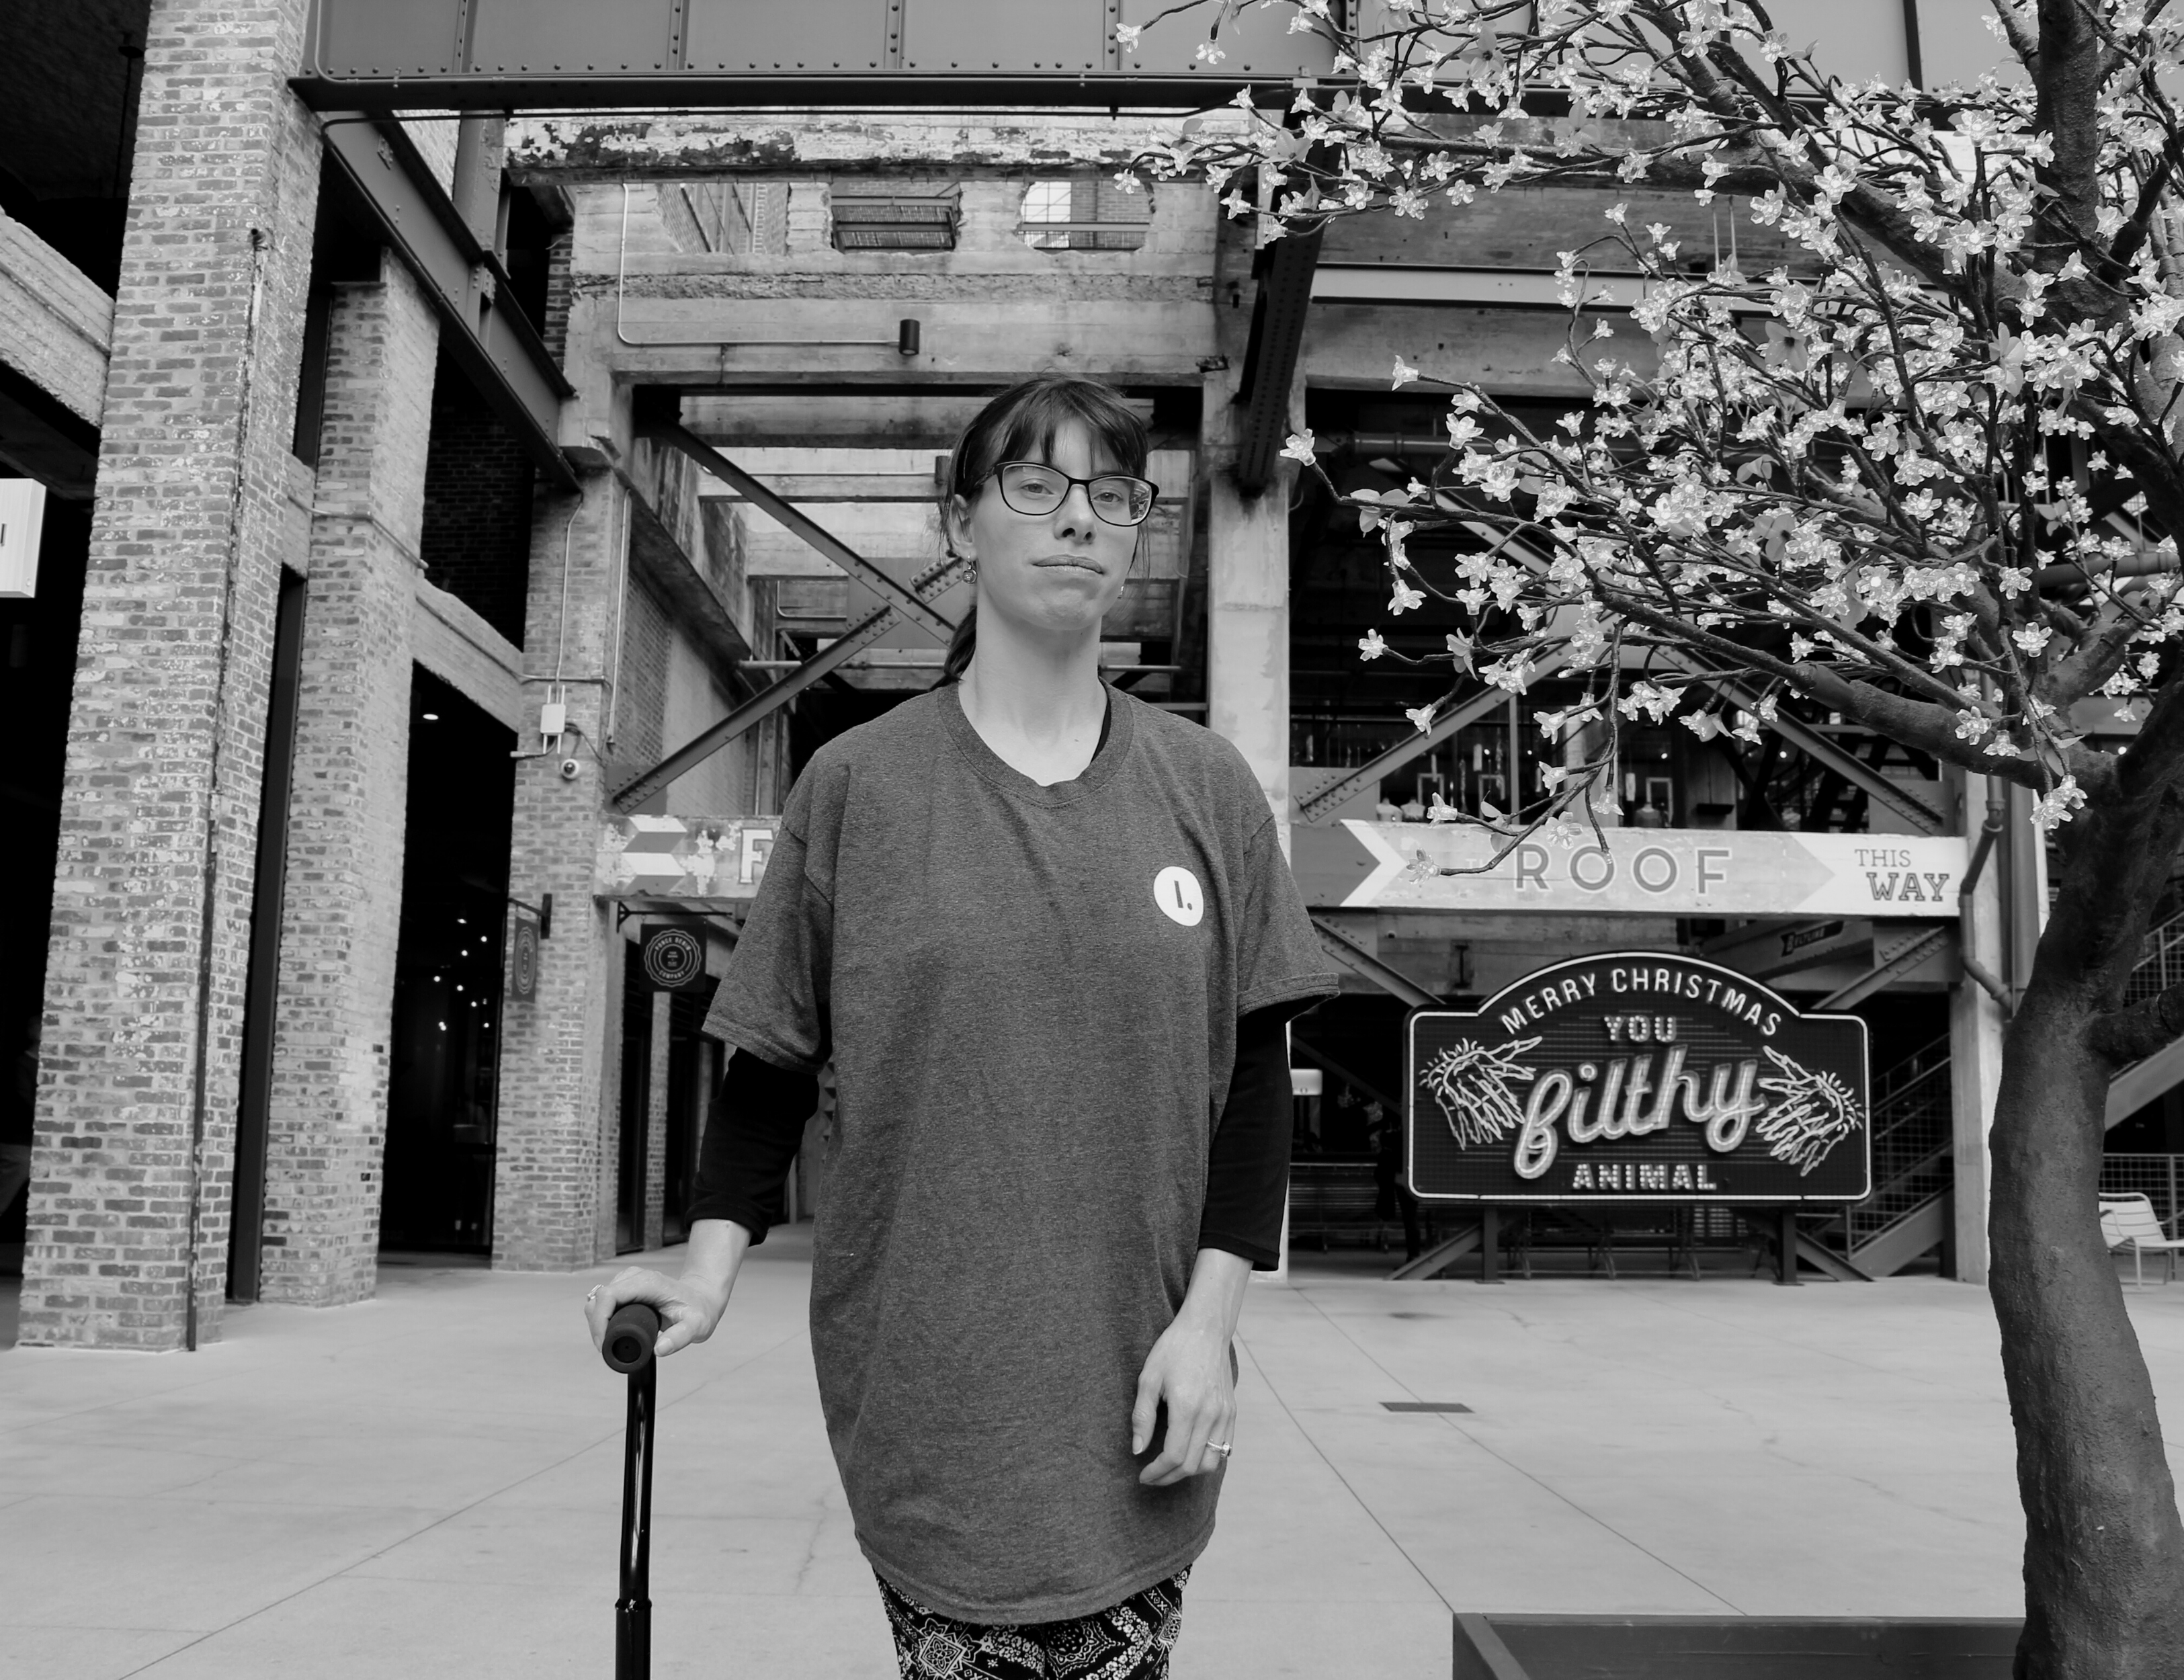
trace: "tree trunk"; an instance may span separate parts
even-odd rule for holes
[[[2184,830],[2177,800],[2159,794],[2083,811],[2067,829],[2061,891],[2040,944],[2030,984],[2008,1034],[1994,1125],[1990,1279],[2017,1443],[2019,1480],[2027,1524],[2025,1573],[2028,1618],[2015,1662],[2016,1680],[2184,1680],[2184,1537],[2149,1379],[2113,1263],[2099,1235],[2096,1203],[2111,1064],[2093,1045],[2092,1026],[2117,1005]]]

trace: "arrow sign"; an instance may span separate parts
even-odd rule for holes
[[[1326,827],[1293,827],[1293,867],[1307,904],[1319,908],[1510,912],[1933,918],[1953,915],[1968,856],[1962,837],[1620,828],[1584,833],[1566,847],[1540,834],[1521,842],[1490,869],[1485,867],[1505,840],[1477,827],[1347,821]]]

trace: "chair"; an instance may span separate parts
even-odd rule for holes
[[[2129,1246],[2133,1253],[2136,1286],[2143,1288],[2142,1254],[2149,1250],[2162,1254],[2167,1263],[2167,1282],[2174,1282],[2176,1275],[2176,1252],[2184,1249],[2184,1240],[2167,1237],[2148,1196],[2142,1193],[2100,1195],[2099,1203],[2102,1234],[2110,1250]]]

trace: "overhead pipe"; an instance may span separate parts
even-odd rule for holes
[[[1973,953],[1973,898],[1979,881],[1995,843],[2003,831],[2003,821],[1996,801],[1991,794],[1988,811],[1958,894],[1960,933],[1959,949],[1961,967],[1996,1001],[2007,1020],[2013,1012],[2013,1004],[2006,987]]]

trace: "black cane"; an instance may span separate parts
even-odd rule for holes
[[[653,1351],[660,1330],[660,1316],[652,1305],[632,1302],[621,1306],[610,1318],[603,1338],[602,1353],[608,1367],[628,1377],[619,1598],[616,1605],[616,1680],[649,1680],[649,1558],[656,1364]]]

